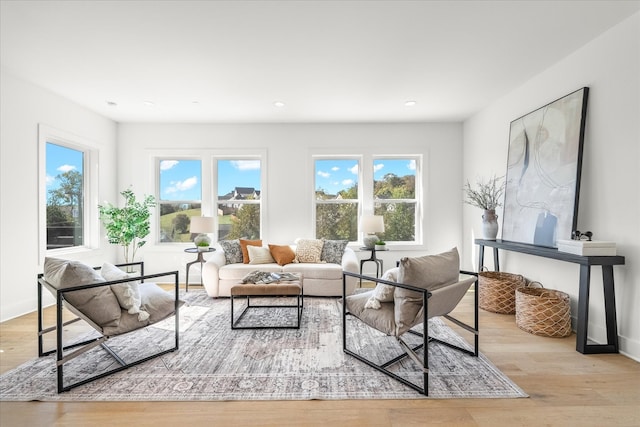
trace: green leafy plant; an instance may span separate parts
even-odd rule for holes
[[[380,240],[379,240],[375,242],[375,245],[386,245],[386,243],[384,241]]]
[[[151,209],[157,205],[154,197],[150,195],[145,196],[143,201],[139,202],[131,189],[127,189],[119,193],[125,198],[125,205],[121,208],[108,203],[98,206],[99,210],[100,218],[104,225],[106,230],[109,243],[123,246],[125,263],[134,262],[137,249],[143,246],[147,242],[143,240],[150,232],[150,223]]]
[[[196,246],[201,247],[206,247],[210,246],[210,242],[205,240],[197,240],[199,241],[195,241]]]
[[[494,176],[486,181],[480,179],[477,184],[477,188],[472,188],[471,184],[467,181],[464,190],[466,194],[466,198],[465,203],[486,210],[494,210],[501,205],[502,207],[501,198],[505,190],[505,186],[504,177],[498,177]]]

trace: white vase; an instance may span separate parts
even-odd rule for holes
[[[495,240],[497,236],[498,232],[498,223],[497,221],[498,217],[495,213],[495,210],[485,210],[482,216],[482,226],[483,238],[486,240]]]

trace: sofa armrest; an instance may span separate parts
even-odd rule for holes
[[[215,298],[219,296],[219,271],[226,263],[225,254],[221,247],[217,246],[216,249],[207,260],[202,269],[202,283],[208,295]]]
[[[358,258],[355,252],[352,248],[346,247],[342,259],[342,270],[347,272],[354,273],[359,273],[359,263]],[[346,285],[347,295],[353,294],[358,284],[358,279],[351,276],[346,276]]]

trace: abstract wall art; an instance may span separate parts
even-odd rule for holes
[[[555,247],[557,239],[571,239],[572,233],[577,227],[577,217],[588,92],[589,87],[584,87],[525,115],[511,122],[510,129],[502,235],[503,240],[532,244],[540,246]]]

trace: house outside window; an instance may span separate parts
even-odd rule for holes
[[[45,149],[46,201],[46,249],[51,250],[81,246],[85,245],[85,152],[81,148],[68,146],[62,142],[51,142],[47,141]]]
[[[334,158],[314,158],[315,220],[316,227],[315,234],[316,238],[348,240],[357,242],[359,206],[359,189],[360,163],[358,158],[352,158],[336,157]]]
[[[157,197],[159,210],[159,241],[164,243],[169,242],[183,243],[192,242],[194,237],[190,231],[190,224],[192,216],[201,216],[202,200],[202,160],[171,158],[165,158],[158,161],[159,184]]]
[[[385,233],[377,233],[380,239],[391,242],[408,242],[412,243],[416,241],[416,233],[418,213],[420,205],[416,189],[418,181],[417,177],[420,167],[419,159],[407,156],[403,158],[385,157],[373,158],[373,196],[374,214],[384,216]]]
[[[261,160],[253,158],[217,159],[217,199],[215,203],[217,207],[218,229],[218,240],[226,240],[242,238],[247,239],[260,239],[261,233],[261,203],[263,196],[261,186]]]

